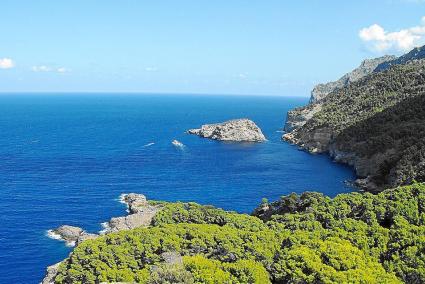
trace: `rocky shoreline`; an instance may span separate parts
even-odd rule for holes
[[[282,136],[282,140],[286,141],[299,147],[304,150],[313,154],[327,154],[337,162],[349,165],[354,169],[358,178],[353,184],[359,188],[373,192],[378,190],[377,185],[372,181],[371,176],[374,172],[374,168],[367,158],[358,157],[355,153],[340,151],[333,141],[336,135],[330,127],[323,127],[315,129],[306,129],[302,128],[321,111],[328,95],[355,82],[373,73],[376,68],[381,65],[396,59],[396,56],[384,56],[377,58],[364,60],[359,67],[348,73],[336,81],[317,85],[311,92],[311,97],[309,103],[305,106],[297,108],[288,112],[284,128],[285,133]]]
[[[401,161],[403,155],[409,156],[413,152],[421,152],[421,135],[411,141],[405,141],[400,131],[408,131],[415,133],[420,133],[420,127],[413,125],[420,124],[420,108],[414,113],[405,116],[409,109],[420,104],[420,97],[423,93],[422,89],[425,58],[425,45],[399,57],[387,56],[363,61],[360,66],[337,81],[316,86],[312,91],[310,102],[305,106],[297,108],[288,112],[282,139],[311,153],[326,153],[337,162],[346,164],[353,167],[358,178],[355,182],[356,186],[370,192],[378,192],[386,188],[407,184],[422,174],[421,163],[410,165],[405,161]],[[382,131],[385,123],[386,130]]]
[[[127,207],[128,215],[126,216],[112,218],[107,222],[102,225],[106,228],[97,234],[89,233],[82,229],[83,228],[67,225],[62,225],[57,228],[49,230],[48,234],[51,238],[63,241],[69,246],[77,246],[84,241],[90,239],[95,239],[103,235],[124,230],[130,230],[136,228],[150,225],[154,216],[161,210],[161,205],[150,205],[145,196],[141,194],[131,193],[127,194],[120,195],[120,199]],[[45,276],[41,283],[44,284],[52,284],[56,275],[61,262],[47,267]]]
[[[357,177],[353,184],[358,188],[370,192],[379,192],[380,190],[379,186],[373,181],[372,176],[377,174],[377,168],[375,165],[385,161],[385,155],[378,153],[370,157],[360,157],[354,152],[348,152],[339,150],[337,145],[334,140],[336,135],[331,128],[321,128],[310,131],[303,131],[298,127],[289,132],[284,133],[281,139],[302,149],[312,154],[327,154],[337,163],[345,164],[353,168]]]
[[[266,141],[266,139],[260,128],[251,120],[247,119],[234,119],[222,123],[208,124],[202,125],[201,128],[188,130],[187,133],[214,140],[224,141],[241,142],[262,142]]]

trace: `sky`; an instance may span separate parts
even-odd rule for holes
[[[81,0],[63,1],[41,0],[0,0],[0,92],[133,92],[156,93],[231,94],[307,96],[315,84],[336,79],[360,64],[363,59],[389,54],[399,55],[425,42],[425,0],[362,0],[350,1],[312,0],[308,1],[260,0],[168,0],[145,1],[141,0]]]

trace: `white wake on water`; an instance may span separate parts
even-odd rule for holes
[[[171,143],[176,147],[179,148],[184,148],[185,146],[184,144],[177,140],[173,140]]]

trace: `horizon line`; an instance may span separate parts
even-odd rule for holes
[[[128,91],[115,91],[117,92],[109,91],[47,91],[0,91],[0,96],[5,95],[43,95],[69,95],[73,94],[78,95],[78,94],[95,95],[100,95],[98,94],[107,95],[171,95],[202,96],[232,96],[269,97],[284,97],[306,98],[311,97],[308,95],[297,95],[263,94],[249,94],[227,93],[194,93],[190,92],[186,93],[180,92],[173,93],[169,92],[150,92]]]

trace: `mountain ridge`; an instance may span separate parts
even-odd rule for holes
[[[336,81],[316,85],[311,93],[310,103],[315,103],[323,99],[330,93],[338,88],[341,88],[346,86],[353,82],[357,81],[375,71],[377,67],[387,62],[392,61],[396,59],[396,57],[391,55],[386,55],[377,58],[367,59],[363,60],[361,64],[350,72],[344,75]]]

